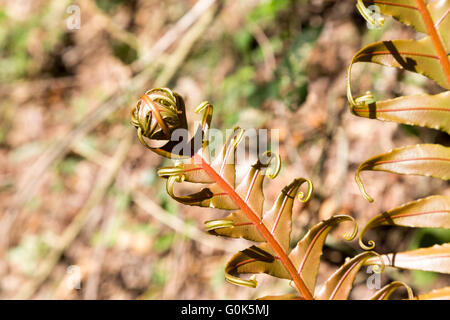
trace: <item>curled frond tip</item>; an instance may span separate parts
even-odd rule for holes
[[[358,0],[356,6],[356,7],[362,16],[370,25],[370,26],[378,28],[378,27],[382,27],[384,24],[385,20],[379,13],[375,12],[374,12],[365,6],[364,2],[362,0]]]
[[[348,219],[350,219],[353,223],[354,226],[352,232],[348,232],[344,233],[344,239],[348,241],[349,241],[353,240],[356,236],[358,232],[358,226],[356,221],[353,217],[349,216],[348,215]]]
[[[312,195],[314,189],[312,181],[309,179],[303,178],[304,182],[305,182],[308,184],[308,188],[306,194],[306,196],[304,192],[300,191],[297,196],[298,200],[303,203],[305,203],[309,201]]]
[[[373,202],[374,200],[366,191],[363,183],[360,177],[360,172],[362,171],[362,167],[360,166],[357,171],[355,175],[355,179],[360,191],[364,197],[365,198],[370,202]]]

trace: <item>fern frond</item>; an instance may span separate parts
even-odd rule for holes
[[[313,183],[307,178],[297,178],[281,190],[271,209],[264,211],[263,184],[266,176],[275,178],[281,167],[280,158],[270,151],[263,152],[241,181],[236,181],[235,151],[245,131],[239,128],[234,129],[215,159],[208,161],[210,157],[208,135],[213,109],[212,105],[206,102],[200,105],[196,110],[203,113],[202,122],[195,136],[180,149],[169,140],[163,145],[156,148],[148,145],[165,133],[159,119],[164,119],[163,115],[144,114],[142,101],[132,112],[132,124],[137,128],[140,141],[153,151],[169,158],[185,159],[172,166],[159,169],[158,174],[167,179],[166,189],[168,194],[177,201],[185,205],[216,208],[231,211],[229,215],[222,219],[205,221],[206,231],[213,235],[247,239],[259,243],[239,252],[232,257],[225,267],[225,276],[227,281],[239,285],[254,287],[258,284],[254,276],[249,279],[240,278],[240,274],[248,273],[252,274],[263,273],[290,280],[294,283],[299,295],[294,297],[305,299],[314,299],[316,280],[323,248],[327,235],[336,226],[345,221],[353,223],[353,232],[344,235],[345,239],[350,240],[355,239],[357,232],[356,220],[346,215],[337,215],[319,223],[309,230],[294,248],[290,248],[293,201],[307,202],[313,193]],[[340,281],[327,283],[327,288],[337,287],[338,295],[334,294],[330,298],[340,298],[347,296],[359,267],[350,266],[352,273],[343,275],[344,287]],[[153,97],[161,106],[167,101],[166,96],[176,98],[168,101],[172,110],[184,109],[182,98],[168,89],[164,88],[149,91],[161,93]],[[202,184],[203,188],[186,195],[176,194],[177,184]],[[378,255],[372,251],[355,258],[359,266],[363,265],[362,261]],[[146,108],[145,113],[161,112],[159,108]],[[173,123],[177,122],[177,113],[168,113]],[[305,183],[307,187],[305,193],[299,190]],[[175,128],[167,125],[168,130],[174,132]],[[148,99],[140,100],[149,103]],[[200,137],[201,143],[195,140]]]

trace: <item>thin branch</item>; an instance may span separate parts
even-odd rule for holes
[[[130,96],[134,96],[138,95],[154,73],[157,61],[168,47],[163,46],[162,43],[167,40],[173,43],[184,35],[182,39],[182,45],[174,51],[172,55],[187,57],[186,48],[191,49],[193,44],[207,27],[202,21],[198,21],[186,34],[182,34],[192,25],[185,23],[196,17],[193,21],[205,13],[205,4],[217,2],[212,0],[205,1],[199,0],[198,3],[200,3],[195,11],[189,11],[180,21],[184,19],[183,23],[177,23],[173,28],[177,31],[169,30],[155,45],[151,50],[153,61],[147,57],[143,57],[140,61],[147,62],[142,64],[143,70],[130,80],[126,87],[122,88],[103,102],[103,104],[90,113],[81,121],[79,125],[70,132],[61,140],[57,142],[43,153],[37,160],[32,167],[27,170],[24,174],[22,185],[17,187],[18,191],[15,195],[10,206],[0,220],[0,251],[5,250],[8,245],[9,237],[9,232],[16,218],[24,204],[28,202],[35,194],[43,181],[42,177],[50,166],[64,156],[75,142],[88,133],[112,113],[128,104]],[[168,84],[161,81],[169,81],[175,72],[168,72],[169,77],[160,80],[159,85],[163,86]],[[175,59],[178,64],[182,63],[183,59]],[[193,32],[198,37],[190,37]],[[207,8],[212,7],[209,4]]]
[[[158,76],[154,83],[154,87],[159,87],[163,86],[169,82],[178,70],[181,64],[186,58],[189,53],[192,49],[196,41],[201,37],[208,25],[212,23],[215,14],[215,10],[209,10],[202,16],[200,18],[197,23],[195,28],[192,28],[191,32],[185,35],[180,43],[177,48],[177,55],[172,55],[167,59],[165,60],[164,69]]]
[[[95,1],[87,0],[82,0],[79,4],[83,9],[93,13],[98,20],[104,25],[104,27],[110,36],[116,39],[125,43],[134,49],[140,54],[143,50],[147,49],[141,47],[139,40],[134,34],[125,30],[114,22],[111,17],[102,11],[98,6]],[[98,24],[98,21],[94,22]]]
[[[25,286],[16,294],[15,299],[27,299],[31,298],[45,280],[46,280],[64,252],[78,235],[84,226],[91,212],[101,201],[115,178],[117,173],[127,156],[133,141],[131,131],[128,131],[127,136],[121,141],[115,154],[105,170],[99,176],[99,180],[91,193],[84,206],[66,229],[58,241],[56,246],[47,256],[45,260],[38,269],[35,277],[32,282]]]
[[[25,286],[17,293],[16,298],[21,299],[26,299],[30,297],[38,290],[40,286],[48,277],[64,252],[70,245],[82,229],[90,212],[102,199],[115,177],[131,146],[132,141],[131,136],[127,136],[120,145],[113,160],[113,165],[109,169],[107,173],[101,175],[97,184],[83,208],[65,231],[59,242],[57,247],[49,254],[37,272],[36,276],[31,283]],[[80,126],[72,132],[74,138],[69,134],[63,142],[58,145],[56,149],[50,149],[50,157],[44,159],[46,166],[42,167],[42,171],[35,177],[38,178],[53,161],[55,161],[69,150],[76,140],[86,133],[108,115],[101,114],[94,121],[89,118],[84,122],[85,126]],[[206,28],[208,24],[198,21],[188,33],[180,45],[172,55],[186,57],[187,52]],[[74,148],[90,160],[94,158],[98,159],[99,154],[95,154],[83,148]],[[116,99],[111,102],[117,104],[112,108],[106,102],[101,108],[109,108],[110,113],[120,106]],[[144,84],[144,75],[148,75],[145,69],[140,75],[138,80]],[[169,81],[174,74],[170,72],[164,81]],[[177,63],[182,63],[183,59],[176,59]],[[191,32],[198,36],[190,37]],[[15,218],[15,215],[9,215],[10,218]],[[129,87],[133,88],[133,80]],[[232,250],[226,245],[226,250]],[[162,87],[167,83],[161,83]],[[211,238],[207,240],[211,243]],[[120,100],[121,96],[116,97]],[[101,158],[105,157],[100,154]],[[126,142],[126,146],[122,145]]]
[[[199,0],[176,24],[157,41],[150,51],[146,54],[140,59],[132,65],[132,70],[140,70],[150,63],[157,57],[167,50],[173,43],[179,39],[181,35],[201,17],[217,0]]]
[[[263,30],[259,25],[255,23],[250,23],[249,27],[252,33],[259,45],[261,49],[263,56],[265,65],[264,68],[264,75],[266,80],[270,79],[272,75],[276,68],[277,64],[274,51],[270,42],[270,40],[266,35]]]
[[[230,241],[223,240],[222,238],[216,238],[206,234],[193,225],[189,225],[182,219],[167,212],[140,191],[132,191],[132,200],[142,209],[158,221],[183,235],[206,246],[228,252],[233,253],[237,252],[234,246],[230,246]]]

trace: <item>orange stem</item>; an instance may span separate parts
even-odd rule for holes
[[[201,163],[202,167],[205,171],[235,202],[247,216],[265,239],[274,250],[289,273],[296,286],[305,299],[309,300],[313,300],[313,296],[312,296],[298,272],[286,253],[258,216],[236,192],[233,187],[224,180],[200,155],[196,154],[194,158]]]
[[[450,62],[439,35],[434,25],[433,21],[425,3],[423,0],[416,0],[417,5],[420,12],[427,28],[429,34],[431,38],[436,51],[443,68],[446,75],[449,87],[450,87]]]

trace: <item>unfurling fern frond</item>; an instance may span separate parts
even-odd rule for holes
[[[208,132],[211,121],[213,106],[205,101],[195,111],[203,113],[202,122],[194,137],[180,148],[169,139],[165,132],[174,132],[174,127],[167,125],[167,131],[159,120],[170,119],[172,124],[178,121],[183,129],[187,129],[183,121],[179,121],[175,110],[182,110],[179,114],[184,115],[184,104],[181,97],[167,89],[153,89],[148,93],[157,93],[151,96],[157,103],[143,99],[132,112],[132,124],[137,128],[140,141],[152,150],[166,157],[182,159],[173,166],[159,169],[158,174],[167,179],[167,192],[175,200],[186,205],[217,208],[232,211],[229,215],[222,219],[205,221],[206,231],[213,235],[247,239],[258,243],[237,253],[230,259],[225,268],[226,279],[233,284],[253,287],[257,285],[254,274],[250,279],[241,278],[239,274],[251,274],[264,273],[280,278],[292,280],[299,294],[276,297],[264,297],[274,299],[347,299],[356,276],[361,267],[370,263],[383,266],[384,262],[378,254],[372,251],[365,252],[350,259],[331,276],[319,292],[315,292],[317,275],[325,239],[332,228],[343,222],[353,222],[353,232],[344,235],[347,240],[353,240],[357,233],[357,225],[352,217],[345,215],[337,215],[319,223],[310,229],[304,237],[291,249],[290,238],[294,200],[298,198],[302,203],[308,201],[313,191],[312,182],[305,178],[296,178],[280,192],[271,209],[264,211],[263,181],[266,175],[275,179],[281,166],[280,158],[270,151],[263,153],[241,181],[236,181],[235,151],[245,131],[239,128],[234,129],[216,158],[209,161],[209,147]],[[207,186],[188,195],[177,195],[176,185],[181,183],[202,184]],[[165,144],[158,147],[149,145],[162,137],[167,140]],[[385,297],[396,288],[383,288],[379,295]],[[303,184],[307,184],[307,192],[299,191]],[[166,110],[170,108],[169,112],[159,115],[155,114]],[[158,106],[146,108],[145,104]],[[200,137],[201,143],[194,141]]]

